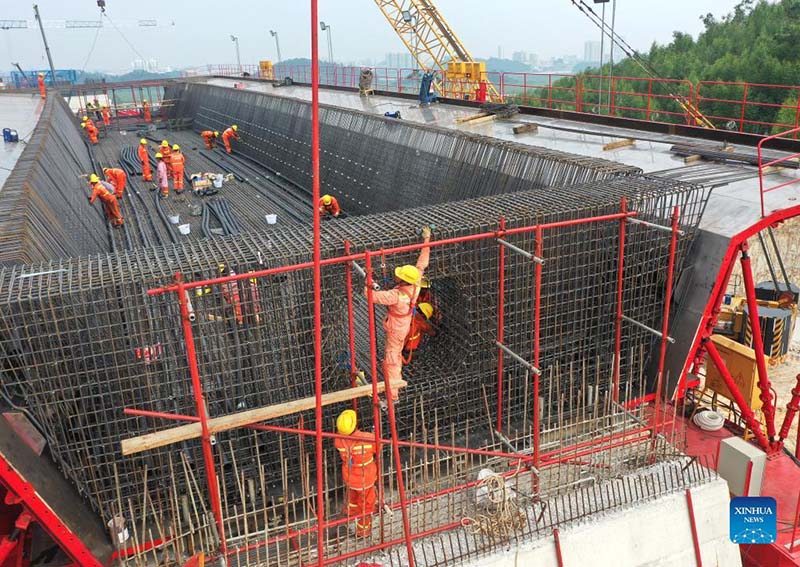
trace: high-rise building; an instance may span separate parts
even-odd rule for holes
[[[414,68],[414,62],[410,53],[387,53],[385,57],[385,63],[387,68]]]
[[[528,61],[528,53],[527,53],[523,51],[516,51],[512,53],[512,60],[516,62],[523,63],[527,63]]]
[[[135,71],[158,72],[158,61],[155,59],[137,59],[131,62],[131,68]]]
[[[590,62],[599,62],[601,58],[601,42],[597,41],[586,41],[584,44],[584,55],[583,60]]]

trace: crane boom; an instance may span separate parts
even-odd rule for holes
[[[464,96],[472,98],[484,81],[490,99],[499,101],[501,97],[494,86],[485,76],[485,62],[476,62],[464,45],[431,0],[375,0],[376,4],[420,67],[428,71],[435,70],[446,72],[447,84],[443,85],[439,79],[434,81],[435,88],[441,93],[459,97]]]

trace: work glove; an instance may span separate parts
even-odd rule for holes
[[[429,241],[431,236],[431,230],[429,226],[426,226],[422,228],[421,234],[424,241]]]

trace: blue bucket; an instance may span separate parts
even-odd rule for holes
[[[18,132],[15,130],[11,129],[9,135],[9,141],[12,142],[18,142],[19,140]]]
[[[4,142],[10,142],[11,140],[11,129],[9,128],[3,128],[3,138]]]

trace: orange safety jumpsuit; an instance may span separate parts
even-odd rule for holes
[[[350,435],[348,439],[335,438],[335,446],[342,459],[342,474],[344,482],[348,489],[348,501],[345,512],[348,517],[366,514],[366,516],[356,519],[356,535],[361,536],[369,535],[371,528],[371,514],[375,512],[376,496],[377,466],[375,462],[375,454],[374,435],[357,430]]]
[[[122,169],[116,168],[111,168],[105,171],[105,176],[106,180],[113,185],[115,195],[117,199],[122,199],[124,190],[126,185],[127,175]]]
[[[328,214],[334,217],[338,217],[340,215],[341,211],[338,201],[335,197],[331,197],[331,202],[328,206],[324,204],[321,197],[318,203],[319,211],[320,215],[324,217],[327,213]]]
[[[110,124],[110,111],[108,107],[107,106],[103,106],[101,110],[102,118],[104,125],[109,126]]]
[[[85,125],[86,123],[87,128],[90,126],[95,127],[94,121],[92,119],[87,117],[87,120],[84,121]],[[88,108],[87,111],[88,113]]]
[[[414,351],[418,348],[423,336],[435,337],[436,331],[433,326],[429,323],[424,314],[417,309],[415,312],[412,323],[410,327],[409,332],[405,340],[404,351],[410,353]]]
[[[152,172],[150,167],[148,151],[146,146],[140,144],[137,150],[138,157],[142,165],[142,177],[144,181],[152,181]]]
[[[106,216],[114,226],[121,226],[124,222],[121,215],[117,199],[114,194],[113,189],[109,184],[101,182],[92,184],[92,194],[89,198],[89,202],[93,204],[98,197],[104,204]]]
[[[420,289],[417,285],[403,283],[390,290],[382,291],[372,291],[373,303],[387,305],[387,315],[383,323],[385,334],[385,353],[383,365],[384,380],[397,381],[402,378],[402,368],[403,364],[402,353],[403,347],[411,325],[413,309],[416,304]],[[416,265],[421,277],[428,266],[430,257],[430,248],[426,245],[421,251]],[[392,388],[392,400],[398,400],[397,390]]]
[[[166,165],[168,172],[169,176],[172,177],[171,149],[169,146],[165,147],[164,146],[160,146],[158,151],[162,154],[163,160]]]
[[[216,138],[213,131],[206,130],[200,134],[205,143],[206,148],[210,150],[216,148]]]
[[[152,120],[149,104],[149,103],[145,101],[142,105],[143,113],[143,117],[146,123],[147,122],[151,122]]]
[[[170,154],[170,161],[174,188],[177,194],[183,192],[185,157],[180,151]]]
[[[223,284],[223,297],[226,302],[232,305],[237,323],[242,325],[243,321],[243,311],[237,280],[229,283]],[[229,275],[234,276],[236,272],[230,270]]]
[[[46,94],[45,81],[43,76],[38,76],[38,86],[41,98],[43,99],[46,98]]]
[[[232,154],[232,149],[230,139],[232,138],[239,141],[239,137],[238,133],[231,128],[227,128],[222,135],[224,145],[227,153]]]
[[[99,130],[95,127],[93,123],[89,122],[86,125],[86,131],[91,143],[94,144],[98,144],[98,138]]]

